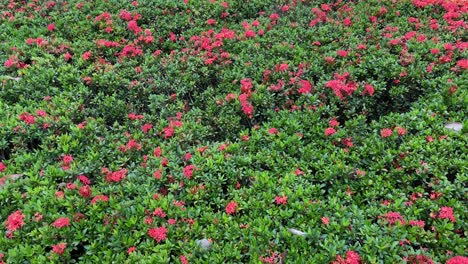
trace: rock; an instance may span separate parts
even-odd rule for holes
[[[445,128],[456,131],[457,132],[461,131],[463,127],[463,126],[461,123],[457,122],[450,122],[452,123],[447,123],[445,126]]]
[[[307,235],[307,233],[301,231],[296,229],[290,228],[288,228],[288,231],[294,235],[303,236]]]
[[[198,246],[205,250],[209,249],[211,245],[211,242],[207,239],[203,238],[205,239],[197,240],[195,241]]]

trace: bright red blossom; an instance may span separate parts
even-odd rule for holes
[[[195,168],[195,166],[191,164],[192,165],[187,165],[183,170],[183,172],[184,174],[187,179],[191,179],[193,172],[193,171]]]
[[[10,215],[9,215],[5,224],[6,229],[10,232],[13,232],[21,228],[25,224],[24,220],[25,216],[22,212],[21,210],[18,210],[16,211]]]
[[[67,244],[65,243],[60,243],[52,246],[52,251],[57,254],[60,255],[62,255],[63,254],[65,249],[66,249]]]
[[[136,251],[136,247],[133,246],[133,247],[128,248],[127,253],[130,254],[135,251]]]
[[[106,202],[110,199],[105,195],[96,195],[91,201],[90,203],[93,204],[97,203],[99,201]]]
[[[167,234],[168,230],[164,227],[160,227],[158,228],[152,228],[148,230],[148,235],[158,242],[158,243],[166,239],[167,238]]]
[[[21,120],[30,125],[34,124],[35,122],[35,117],[32,115],[28,113],[21,113],[19,117]]]
[[[381,137],[386,138],[391,136],[393,132],[392,130],[388,128],[385,128],[381,130],[380,133]]]
[[[47,30],[50,31],[52,31],[56,29],[56,28],[55,24],[50,24],[47,26]]]
[[[336,129],[335,129],[331,127],[327,128],[325,130],[325,136],[329,136],[335,134],[337,132]]]
[[[351,251],[347,251],[346,256],[344,259],[339,254],[336,258],[336,260],[331,264],[358,264],[362,263],[359,255],[355,252],[350,250]]]
[[[321,220],[324,225],[328,225],[329,223],[329,218],[327,217],[322,217]]]
[[[276,196],[275,199],[275,203],[278,205],[283,204],[287,204],[287,201],[288,197],[286,196]]]
[[[184,264],[188,264],[189,263],[187,257],[186,257],[183,255],[181,255],[180,258],[181,263]]]
[[[81,196],[87,198],[91,196],[92,192],[92,191],[89,185],[85,185],[85,186],[80,187],[79,192]]]
[[[453,208],[449,207],[442,207],[439,212],[439,219],[447,219],[451,221],[452,222],[456,222],[456,220],[453,214]]]
[[[56,219],[51,225],[55,227],[60,229],[61,228],[70,226],[70,219],[65,217],[61,217],[61,218]]]
[[[468,257],[461,256],[458,256],[451,258],[447,260],[446,264],[464,264],[468,263]]]
[[[235,213],[236,211],[236,209],[238,205],[236,202],[232,201],[230,202],[226,205],[226,206],[225,210],[227,214],[231,215]]]
[[[386,220],[387,220],[389,224],[393,225],[397,223],[397,222],[404,226],[405,222],[405,221],[401,215],[397,212],[389,212],[384,216]]]
[[[78,178],[78,180],[84,184],[89,185],[91,184],[90,180],[84,175],[80,175],[76,178]]]
[[[152,215],[155,216],[162,218],[166,217],[166,213],[164,212],[162,208],[157,208],[153,211]]]

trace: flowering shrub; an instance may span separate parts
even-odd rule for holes
[[[0,263],[322,263],[466,263],[466,205],[467,83],[466,3],[454,0],[370,1],[251,0],[247,1],[222,0],[100,1],[8,1],[0,6],[0,188]]]

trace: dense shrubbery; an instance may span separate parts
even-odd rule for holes
[[[0,238],[0,263],[85,262],[158,263],[466,263],[466,241],[467,120],[468,88],[466,26],[467,6],[458,1],[432,0],[394,1],[224,1],[77,1],[61,2],[0,0],[0,72],[0,220],[4,231]],[[461,121],[462,131],[445,128],[445,124]]]

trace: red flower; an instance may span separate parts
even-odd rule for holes
[[[312,84],[308,81],[304,80],[300,80],[299,82],[301,87],[299,88],[298,92],[301,94],[307,94],[311,92],[312,88]]]
[[[50,31],[52,31],[56,29],[56,26],[54,24],[50,24],[47,26],[47,30]]]
[[[1,162],[0,163],[0,172],[2,172],[6,170],[6,166]]]
[[[373,86],[369,84],[365,84],[364,89],[362,93],[362,95],[370,94],[368,95],[372,96],[374,94],[375,90]]]
[[[268,134],[273,135],[273,134],[277,134],[278,132],[279,131],[275,128],[271,128],[268,130]]]
[[[324,225],[328,225],[329,223],[329,218],[327,217],[322,217],[321,220]]]
[[[87,198],[91,196],[92,192],[92,191],[89,185],[84,185],[86,186],[82,186],[79,190],[80,195],[83,197]]]
[[[152,129],[153,125],[151,124],[144,124],[141,128],[142,130],[145,134],[148,133],[149,130]]]
[[[63,218],[59,218],[54,221],[51,225],[55,227],[60,229],[61,228],[70,226],[70,219],[65,217],[61,217]]]
[[[225,210],[227,214],[231,215],[235,213],[236,211],[236,209],[238,205],[236,202],[232,201],[233,202],[229,202],[226,206]]]
[[[64,198],[65,193],[62,191],[57,191],[55,194],[58,199],[60,199]]]
[[[208,19],[207,22],[208,25],[215,25],[216,24],[216,20],[214,19]]]
[[[295,173],[296,176],[303,175],[304,175],[304,172],[302,171],[298,168],[296,168]]]
[[[337,53],[338,56],[342,57],[346,57],[348,54],[348,52],[344,50],[338,50]]]
[[[66,243],[62,243],[58,244],[52,246],[52,251],[59,255],[62,255],[63,254],[65,249],[67,245]]]
[[[456,222],[456,220],[453,214],[453,208],[449,207],[442,207],[439,212],[439,219],[447,219],[451,221],[452,222]]]
[[[41,219],[42,221],[43,215],[38,212],[37,211],[34,215],[34,220],[37,222],[39,222]]]
[[[360,264],[361,262],[360,256],[355,252],[350,250],[351,251],[347,251],[346,256],[346,257],[344,260],[339,254],[336,259],[332,264]]]
[[[405,129],[401,127],[396,127],[398,135],[401,136],[405,134],[406,134],[406,129]]]
[[[165,139],[171,138],[174,134],[174,128],[171,126],[167,126],[169,127],[163,128],[164,136]]]
[[[160,157],[162,153],[161,148],[159,147],[157,147],[154,151],[153,153],[155,157]]]
[[[409,223],[411,226],[418,226],[422,228],[424,228],[425,224],[425,222],[421,220],[410,220]]]
[[[184,264],[189,264],[187,257],[186,257],[183,255],[181,255],[180,258],[181,263]]]
[[[136,251],[136,247],[132,246],[133,247],[128,248],[127,253],[130,254],[135,251]]]
[[[159,180],[160,178],[161,180],[162,174],[162,170],[158,169],[160,170],[156,170],[153,174],[153,176],[154,178]]]
[[[21,213],[23,212],[20,210],[18,210],[16,211],[10,215],[9,215],[5,224],[6,228],[8,231],[9,232],[13,232],[17,230],[22,227],[25,223],[24,221],[25,215]]]
[[[468,257],[461,256],[458,256],[451,258],[447,260],[446,264],[464,264],[468,263]]]
[[[73,161],[73,157],[70,155],[64,155],[62,161],[64,165],[68,165]]]
[[[386,138],[391,136],[393,132],[391,129],[385,128],[381,130],[380,133],[381,137]]]
[[[160,227],[158,228],[152,228],[148,230],[148,235],[158,242],[158,243],[166,239],[168,237],[166,237],[168,230],[164,227]]]
[[[389,212],[384,216],[388,223],[392,225],[398,222],[402,225],[406,224],[402,216],[397,212]]]
[[[153,211],[152,215],[155,216],[157,216],[161,218],[162,218],[166,217],[166,213],[164,212],[162,208],[157,208]]]
[[[282,204],[287,204],[287,200],[289,198],[286,196],[276,196],[275,198],[275,202],[277,205]]]
[[[68,190],[73,190],[77,188],[76,184],[72,183],[68,183],[67,182],[66,187]]]
[[[457,66],[463,69],[468,69],[468,59],[462,59],[457,62]]]
[[[89,185],[91,184],[90,180],[84,175],[79,175],[77,178],[84,184]]]
[[[192,177],[193,171],[195,168],[195,166],[193,165],[187,165],[183,170],[183,172],[186,178],[190,179]]]
[[[333,127],[339,126],[340,123],[334,118],[330,120],[329,123],[330,126]]]
[[[245,115],[247,115],[248,118],[252,118],[253,113],[254,109],[252,105],[247,101],[243,101],[241,102],[242,110],[243,111]]]
[[[105,195],[96,195],[91,201],[91,202],[89,203],[94,204],[98,201],[101,201],[106,202],[110,199]]]
[[[91,57],[92,53],[91,51],[86,51],[88,52],[83,53],[82,58],[83,60],[87,60]]]
[[[35,117],[32,115],[28,113],[21,113],[19,117],[21,120],[30,125],[34,124],[35,122]]]
[[[245,32],[245,37],[248,38],[254,38],[255,36],[255,32],[253,30],[249,30]]]
[[[343,24],[347,27],[351,26],[352,22],[351,18],[348,17],[343,20]]]
[[[128,22],[127,26],[128,30],[132,31],[135,35],[138,35],[142,30],[142,28],[138,26],[137,21],[133,20],[132,20]]]
[[[105,177],[106,181],[111,182],[119,182],[125,178],[126,178],[127,171],[126,169],[122,169],[114,172],[108,172]]]
[[[325,136],[329,136],[335,134],[337,132],[334,128],[328,127],[330,128],[326,128],[325,131]]]

